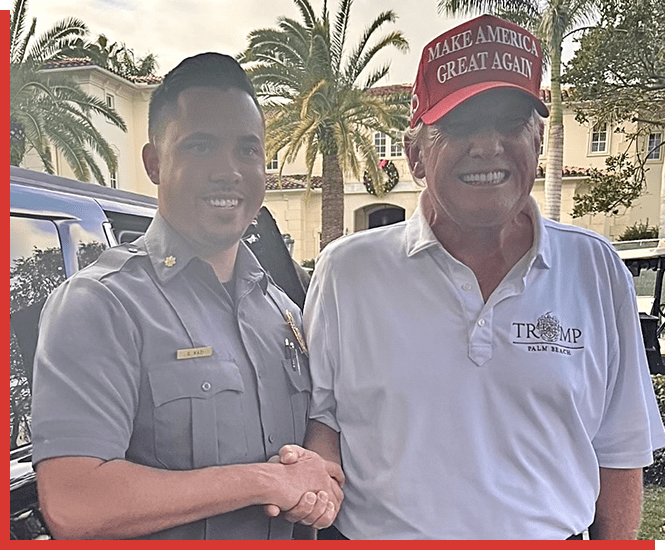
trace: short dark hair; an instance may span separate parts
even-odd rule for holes
[[[190,87],[213,87],[225,90],[234,87],[246,92],[250,95],[260,112],[261,110],[253,87],[246,73],[233,57],[224,54],[208,52],[186,58],[167,74],[160,85],[155,89],[151,97],[148,119],[148,134],[150,142],[154,143],[156,135],[159,131],[163,113],[167,105],[176,102],[181,92]]]

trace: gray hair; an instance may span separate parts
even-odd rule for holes
[[[423,123],[420,119],[414,128],[409,127],[404,131],[403,138],[403,142],[404,150],[407,155],[407,158],[411,158],[410,152],[415,148],[421,149],[426,145],[431,145],[429,134],[428,126]],[[426,187],[426,182],[421,178],[417,178],[412,172],[412,177],[415,183],[420,187]]]

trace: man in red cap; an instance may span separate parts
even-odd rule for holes
[[[587,530],[591,538],[635,538],[640,516],[641,468],[651,463],[653,450],[665,444],[665,435],[648,374],[631,277],[608,242],[595,233],[542,218],[531,195],[547,110],[539,97],[543,53],[536,38],[518,25],[485,15],[444,33],[424,48],[414,87],[411,125],[405,137],[405,149],[414,178],[425,183],[418,208],[409,221],[345,237],[328,246],[318,260],[305,307],[305,328],[309,343],[313,393],[306,446],[343,465],[346,476],[345,500],[335,525],[343,537],[403,539],[580,539]]]

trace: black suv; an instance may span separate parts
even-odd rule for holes
[[[50,538],[38,509],[35,476],[31,463],[31,398],[32,366],[37,339],[39,315],[48,295],[68,277],[94,261],[105,248],[134,240],[145,232],[156,211],[157,202],[154,198],[23,169],[12,166],[10,170],[10,539]],[[291,258],[283,238],[265,206],[243,237],[275,282],[299,305],[303,305],[308,276]]]

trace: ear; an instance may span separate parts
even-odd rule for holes
[[[421,148],[414,142],[406,136],[405,136],[404,140],[405,152],[413,177],[419,179],[423,179],[425,175],[424,165],[422,161],[423,154]]]
[[[142,156],[143,162],[147,175],[154,184],[159,185],[160,181],[159,176],[159,156],[156,147],[151,142],[144,145],[142,152]]]

